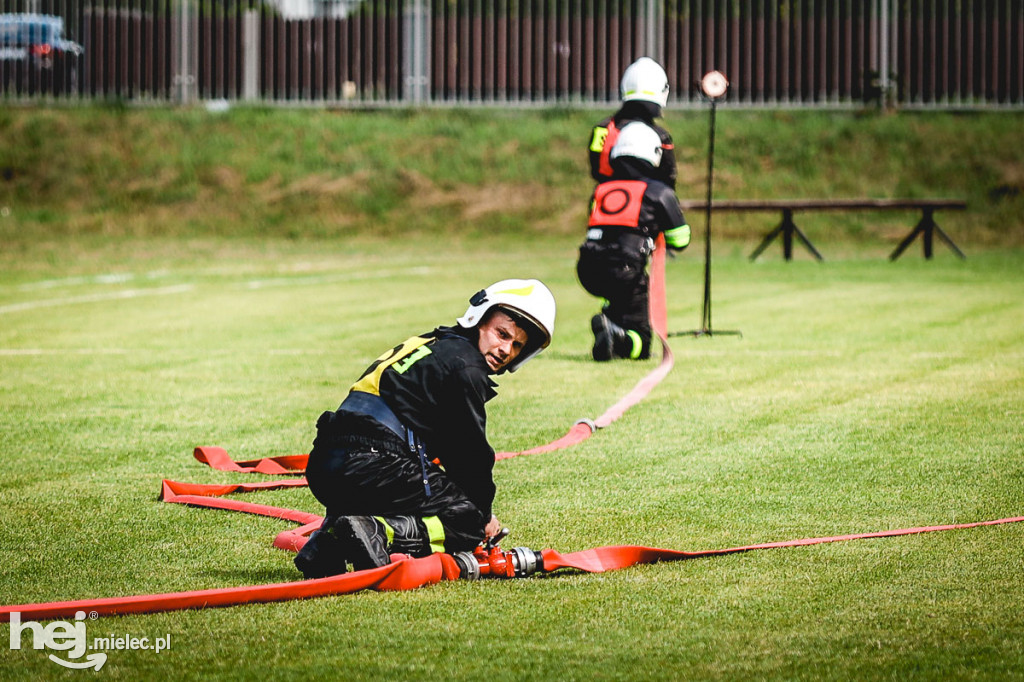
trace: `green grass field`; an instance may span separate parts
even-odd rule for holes
[[[219,445],[237,459],[308,452],[318,414],[337,406],[355,377],[387,347],[462,314],[471,293],[502,277],[539,277],[551,286],[560,307],[554,345],[515,376],[504,377],[489,410],[490,440],[498,450],[520,450],[558,438],[580,417],[596,418],[657,363],[596,364],[589,360],[591,300],[578,286],[573,269],[589,188],[582,151],[595,112],[354,112],[233,110],[227,114],[100,107],[50,110],[0,108],[0,434],[5,472],[0,485],[0,604],[13,604],[271,583],[298,579],[291,555],[271,546],[286,521],[158,502],[162,478],[210,484],[268,479],[209,470],[191,458],[195,445]],[[572,551],[624,543],[693,551],[785,540],[1024,516],[1024,140],[1020,114],[901,114],[723,111],[719,119],[716,196],[723,198],[965,197],[969,210],[937,218],[969,257],[962,262],[939,243],[930,262],[915,243],[896,263],[885,258],[918,218],[908,213],[808,215],[799,222],[828,260],[783,262],[777,243],[754,264],[746,258],[778,216],[716,216],[712,327],[744,336],[673,337],[674,371],[619,421],[571,450],[498,462],[496,512],[514,533],[503,545]],[[783,680],[1024,679],[1024,523],[767,551],[638,567],[596,575],[566,572],[519,581],[452,582],[404,593],[369,592],[314,600],[88,621],[88,636],[171,637],[170,651],[112,651],[100,673],[63,670],[25,640],[20,651],[0,644],[0,679],[64,679],[95,674],[111,679],[576,680]],[[690,216],[696,235],[692,248],[667,264],[670,331],[700,327],[703,272],[703,216]],[[681,197],[703,197],[707,119],[702,112],[680,112],[666,119],[677,141]],[[320,513],[308,490],[246,494],[245,500]]]
[[[288,522],[157,502],[162,477],[201,483],[266,479],[207,470],[190,457],[195,445],[221,445],[238,459],[307,452],[318,413],[336,406],[354,377],[387,346],[462,313],[469,293],[500,276],[537,276],[550,284],[560,305],[555,344],[521,372],[504,379],[490,410],[490,436],[497,449],[521,449],[559,437],[578,417],[595,417],[654,366],[654,362],[598,366],[588,360],[593,302],[575,283],[573,238],[554,238],[530,246],[478,239],[441,249],[429,243],[153,239],[74,244],[73,265],[51,263],[46,247],[5,259],[0,282],[0,422],[6,471],[0,490],[0,601],[6,604],[258,584],[295,579],[291,556],[270,544]],[[1024,514],[1024,252],[978,251],[962,262],[943,250],[926,262],[916,249],[893,264],[881,258],[747,262],[745,244],[725,244],[714,270],[714,328],[743,330],[743,337],[672,338],[677,367],[647,398],[612,426],[571,450],[500,462],[496,511],[514,533],[504,545],[573,551],[615,543],[698,550],[798,538],[994,519]],[[305,601],[89,621],[89,636],[171,637],[171,651],[110,651],[104,678],[243,679],[1018,679],[1024,675],[1024,523],[1003,526],[760,552],[640,567],[597,575],[568,572],[525,580],[446,583],[408,593],[367,593]],[[667,267],[670,329],[699,327],[702,272],[699,242]],[[19,651],[0,646],[0,679],[59,679],[87,673],[63,670],[27,644]],[[250,494],[244,499],[320,512],[307,490]]]

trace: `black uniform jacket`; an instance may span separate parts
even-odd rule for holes
[[[378,394],[407,428],[411,428],[426,446],[428,458],[439,460],[447,475],[489,519],[495,490],[492,474],[496,454],[487,439],[485,403],[496,395],[490,369],[477,347],[477,330],[458,327],[439,327],[431,332],[409,339],[377,359],[351,389]]]

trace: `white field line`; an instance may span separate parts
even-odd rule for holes
[[[242,284],[242,288],[255,289],[274,286],[298,285],[379,279],[385,279],[396,275],[405,274],[424,276],[431,274],[434,270],[428,266],[417,266],[383,269],[374,269],[363,272],[327,272],[296,277],[292,273],[308,272],[310,264],[302,263],[281,270],[279,275],[250,280]],[[166,278],[174,274],[168,270],[157,270],[144,273],[111,273],[87,276],[78,276],[40,280],[12,286],[20,291],[30,291],[73,287],[99,284],[108,285],[125,284],[133,281]],[[232,275],[238,273],[228,268],[212,268],[201,272],[200,275]]]
[[[122,348],[0,348],[0,357],[27,357],[50,356],[95,355],[108,355],[151,354],[152,350],[144,348],[126,349]],[[281,348],[252,351],[256,353],[265,353],[271,356],[324,356],[333,354],[333,351],[322,349],[298,348]],[[223,348],[216,352],[237,354],[239,350]]]
[[[65,288],[96,284],[124,284],[136,280],[142,279],[150,281],[169,277],[172,273],[167,270],[157,270],[144,273],[108,273],[86,276],[75,276],[34,281],[21,284],[13,287],[20,291],[29,291],[45,289]]]
[[[39,348],[29,349],[16,349],[10,348],[6,349],[0,348],[0,356],[52,356],[59,355],[63,356],[74,355],[124,355],[131,352],[125,349],[104,349],[96,348],[92,349],[88,348],[68,349],[43,349]]]
[[[181,284],[172,286],[149,289],[131,289],[122,291],[101,293],[78,296],[39,300],[0,306],[0,314],[30,310],[49,307],[123,299],[128,299],[148,296],[178,294],[195,289],[193,284]]]
[[[382,269],[358,273],[350,272],[303,276],[285,276],[258,279],[242,283],[240,287],[251,290],[288,286],[303,286],[350,281],[385,279],[401,274],[405,275],[428,276],[434,271],[430,266],[420,266],[410,268]],[[149,296],[183,293],[195,289],[195,284],[181,284],[150,289],[135,289],[57,298],[0,305],[0,314],[32,310],[43,308]],[[135,279],[133,274],[119,275],[106,275],[84,278],[77,277],[43,281],[18,287],[23,290],[51,288],[58,286],[98,283],[109,284],[123,283]],[[149,273],[148,277],[162,276],[166,273]]]
[[[307,272],[315,266],[309,263],[299,263],[279,270],[281,275],[252,280],[244,284],[245,288],[255,289],[265,286],[297,285],[313,283],[386,278],[399,274],[429,275],[433,270],[427,266],[412,266],[399,268],[375,269],[354,274],[350,272],[338,273],[336,267],[322,274],[310,274],[304,277],[295,277],[291,274]],[[99,284],[108,285],[123,284],[139,280],[153,280],[170,277],[175,273],[169,270],[156,270],[143,273],[109,273],[93,275],[46,279],[10,286],[20,291],[30,291],[73,287]],[[228,276],[241,274],[239,268],[217,267],[198,271],[196,274],[203,276],[213,275]]]
[[[112,274],[99,275],[87,277],[83,276],[43,280],[18,285],[18,290],[27,291],[93,284],[122,284],[135,279],[135,275],[131,273],[110,273]]]
[[[316,284],[379,279],[386,279],[398,275],[410,275],[425,276],[432,273],[432,269],[428,266],[383,270],[377,270],[361,273],[340,273],[300,276],[285,276],[252,280],[248,281],[244,286],[250,289],[257,289],[269,287],[314,285]]]

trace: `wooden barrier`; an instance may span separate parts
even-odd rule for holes
[[[934,213],[938,210],[962,210],[966,208],[966,201],[957,199],[787,199],[783,200],[724,200],[712,202],[712,211],[753,212],[781,211],[782,219],[779,225],[768,233],[750,256],[752,262],[777,238],[782,237],[784,258],[788,261],[792,259],[794,237],[800,241],[818,261],[823,261],[823,257],[792,219],[796,211],[905,210],[922,210],[922,217],[911,232],[904,238],[890,256],[890,260],[894,260],[920,235],[923,240],[924,257],[931,260],[933,253],[933,243],[935,234],[955,253],[962,259],[967,258],[953,241],[948,237],[934,221]],[[707,202],[682,200],[680,204],[684,210],[706,210]]]

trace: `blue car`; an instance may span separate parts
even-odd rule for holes
[[[44,94],[75,94],[78,90],[78,76],[84,48],[79,44],[64,37],[64,19],[58,16],[21,13],[0,14],[0,96],[14,96]]]

